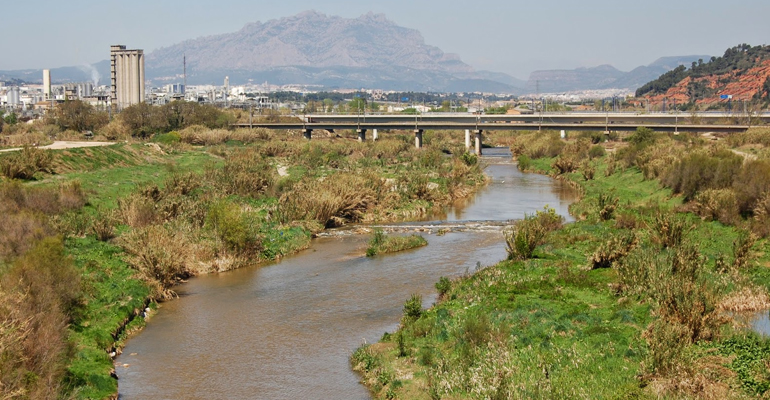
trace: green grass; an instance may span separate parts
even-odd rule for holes
[[[68,370],[68,382],[70,387],[75,389],[76,397],[84,399],[101,399],[110,397],[117,392],[117,381],[109,376],[113,365],[108,353],[113,349],[121,346],[128,332],[144,324],[143,318],[133,318],[146,307],[150,290],[146,283],[138,278],[135,271],[121,259],[122,249],[113,245],[97,241],[92,237],[67,239],[66,248],[78,267],[81,271],[86,294],[82,313],[70,324],[71,339],[75,346],[75,355]]]

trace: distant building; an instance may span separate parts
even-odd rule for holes
[[[143,50],[127,50],[125,45],[114,45],[110,47],[111,53],[111,66],[112,106],[116,111],[122,110],[124,108],[144,101],[145,95],[145,61]]]
[[[43,91],[44,97],[46,100],[51,98],[51,77],[50,70],[48,69],[44,69],[43,72]]]

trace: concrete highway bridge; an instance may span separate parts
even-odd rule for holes
[[[702,119],[695,123],[690,123],[686,117],[665,114],[593,113],[572,113],[535,115],[485,115],[437,113],[418,115],[313,115],[297,116],[297,122],[266,123],[262,122],[234,124],[233,126],[285,130],[301,130],[307,139],[311,139],[313,130],[356,130],[360,141],[366,140],[366,131],[372,131],[374,140],[378,139],[378,132],[382,130],[412,130],[415,135],[415,146],[421,149],[424,130],[450,130],[465,131],[465,140],[466,148],[471,148],[471,132],[475,137],[475,149],[477,154],[482,154],[482,135],[484,131],[499,130],[519,130],[596,131],[609,133],[611,131],[634,131],[639,127],[646,127],[659,132],[706,132],[725,133],[742,132],[748,129],[747,125],[706,124]],[[726,117],[722,116],[718,119],[712,115],[712,122],[723,122]]]

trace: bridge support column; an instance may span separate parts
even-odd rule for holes
[[[310,140],[312,136],[312,129],[305,128],[304,130],[303,128],[303,135],[305,139]]]
[[[423,130],[421,129],[416,129],[414,130],[415,136],[415,145],[417,149],[421,149],[423,144]]]
[[[475,138],[475,151],[478,156],[482,155],[482,130],[474,130]]]
[[[366,138],[366,129],[357,129],[358,139],[359,142],[365,142]]]
[[[378,139],[378,131],[377,129],[373,129],[373,141],[377,141]]]
[[[470,150],[471,144],[471,140],[470,131],[471,130],[467,129],[465,131],[465,144],[466,150]]]

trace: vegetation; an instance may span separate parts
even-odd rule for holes
[[[425,246],[429,243],[421,235],[397,236],[391,236],[387,234],[380,228],[376,228],[373,232],[373,234],[366,252],[366,257],[372,257],[379,254],[392,253],[424,246]]]
[[[386,334],[379,343],[360,347],[350,361],[377,398],[746,398],[767,396],[770,388],[768,341],[733,324],[736,314],[770,309],[767,239],[757,240],[763,230],[754,222],[764,218],[761,177],[751,183],[743,168],[761,172],[762,166],[735,160],[721,144],[706,143],[693,136],[682,139],[641,131],[614,154],[595,157],[597,175],[588,181],[581,172],[567,172],[556,166],[557,157],[569,159],[583,150],[576,142],[558,144],[552,135],[521,134],[511,146],[520,161],[525,157],[529,169],[551,174],[579,186],[584,196],[569,209],[579,221],[545,232],[531,215],[504,232],[510,259],[470,275],[437,282],[441,300],[431,308],[417,313],[412,300],[396,333]],[[731,226],[687,212],[705,207],[715,209],[730,204]],[[762,136],[754,132],[735,139],[745,145]],[[750,198],[741,209],[737,197]],[[703,204],[707,198],[719,206]]]
[[[375,143],[358,143],[353,137],[308,142],[300,137],[277,137],[275,132],[213,129],[183,122],[180,130],[154,134],[150,142],[103,147],[48,151],[32,148],[0,155],[3,177],[0,181],[0,222],[6,229],[0,230],[0,297],[3,311],[0,321],[0,385],[12,398],[108,398],[116,394],[117,382],[112,376],[112,356],[119,352],[125,338],[144,324],[145,309],[175,296],[174,285],[196,274],[223,271],[285,256],[307,246],[312,234],[326,227],[364,221],[389,221],[416,217],[471,193],[486,181],[476,159],[465,154],[461,143],[453,143],[446,132],[426,132],[425,140],[432,148],[414,149],[410,135],[389,135]],[[404,245],[395,237],[384,240],[381,253]],[[191,120],[203,124],[200,114]]]

